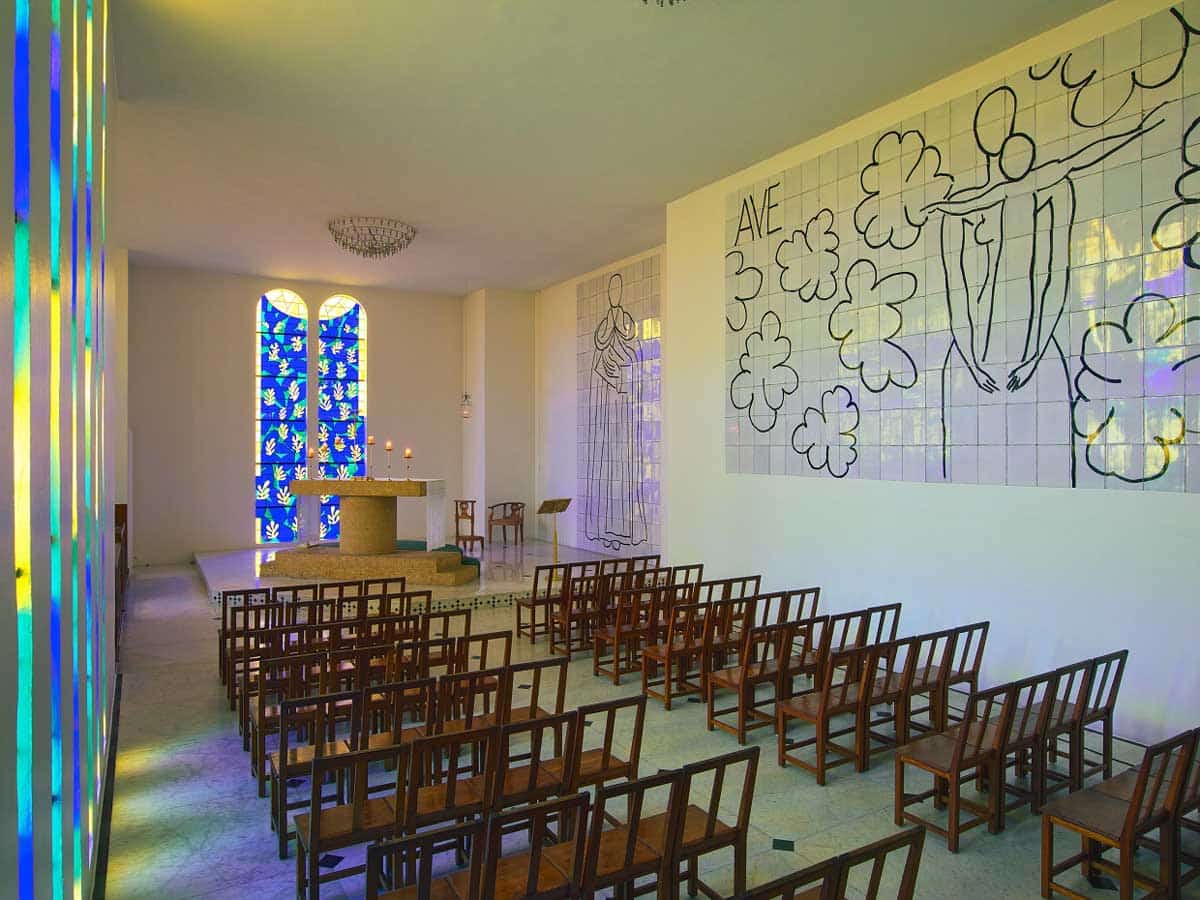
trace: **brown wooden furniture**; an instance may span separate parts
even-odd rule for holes
[[[498,811],[572,793],[578,777],[576,756],[581,719],[577,709],[563,713],[502,726],[499,741],[499,773],[495,793],[494,810]]]
[[[835,856],[790,874],[775,879],[767,883],[751,889],[738,896],[733,900],[843,900],[839,889],[843,871],[840,857]]]
[[[242,606],[230,606],[229,611],[229,623],[226,635],[226,693],[230,711],[235,710],[243,679],[248,683],[252,680],[262,642],[259,632],[282,624],[285,604],[261,603]]]
[[[698,584],[703,581],[703,573],[704,567],[702,563],[697,564],[679,565],[670,567],[669,583],[676,585],[683,585]]]
[[[364,689],[363,711],[365,717],[360,738],[363,749],[373,749],[408,743],[435,731],[437,694],[437,681],[432,678],[412,678],[404,680],[371,685]]]
[[[1070,739],[1080,726],[1085,710],[1094,664],[1092,658],[1059,668],[1054,674],[1053,691],[1047,702],[1049,706],[1042,729],[1042,745],[1039,750],[1040,758],[1035,765],[1036,780],[1032,787],[1035,793],[1032,799],[1034,811],[1039,811],[1050,794],[1064,788],[1074,791],[1068,759],[1068,771],[1064,773],[1052,767],[1058,756],[1057,749],[1060,738]]]
[[[735,735],[740,745],[744,745],[747,731],[765,726],[776,727],[777,718],[774,708],[777,701],[789,695],[791,679],[789,667],[795,630],[793,622],[783,622],[746,629],[739,664],[710,672],[707,681],[707,728],[711,731],[717,726]],[[716,698],[719,691],[732,691],[737,699],[734,706],[717,709]],[[720,720],[731,713],[736,715],[735,725]],[[772,689],[767,697],[760,696],[758,692],[765,685]],[[771,706],[771,712],[762,711]]]
[[[488,540],[494,543],[493,532],[496,527],[501,527],[504,544],[508,544],[508,528],[513,527],[515,543],[524,544],[524,518],[525,504],[521,502],[502,502],[488,506]]]
[[[493,669],[464,671],[442,675],[438,680],[436,706],[433,733],[438,734],[461,731],[470,731],[502,724],[505,720],[506,709],[504,705],[509,695],[508,681],[511,670],[497,667]]]
[[[264,604],[270,602],[270,588],[235,590],[222,591],[220,596],[221,612],[221,623],[218,629],[218,670],[221,683],[226,685],[228,676],[227,661],[227,653],[229,638],[230,610],[233,608]]]
[[[796,680],[801,679],[815,686],[816,679],[824,672],[824,667],[832,634],[828,615],[820,615],[807,619],[803,619],[795,622],[792,652],[788,667],[790,673],[786,693],[782,696],[791,696],[796,693]]]
[[[641,671],[640,657],[642,648],[646,640],[648,627],[656,613],[655,590],[637,587],[615,591],[611,598],[613,610],[609,623],[598,622],[592,631],[593,653],[593,676],[607,675],[614,685],[619,685],[623,674]]]
[[[896,740],[900,744],[907,743],[914,730],[939,732],[947,729],[944,700],[945,689],[955,644],[955,631],[950,629],[917,636],[903,642],[907,659],[903,685],[896,700],[895,715]],[[928,713],[929,727],[922,727],[917,721],[917,715]],[[913,707],[914,698],[926,697],[926,706],[918,708]]]
[[[946,838],[949,851],[957,853],[961,832],[985,823],[992,834],[998,832],[1003,791],[995,788],[989,791],[986,806],[961,797],[961,784],[982,776],[993,785],[999,785],[999,753],[1004,741],[1012,694],[1011,685],[1001,685],[990,689],[974,693],[968,701],[962,722],[945,732],[926,735],[897,749],[895,756],[894,819],[897,827],[909,822],[922,825]],[[945,828],[909,812],[906,808],[932,798],[937,809],[947,806],[949,817]],[[932,790],[911,794],[905,793],[905,770],[908,765],[929,773],[935,782]],[[975,815],[964,821],[960,813],[962,808]]]
[[[1006,813],[1028,803],[1035,814],[1039,811],[1040,785],[1046,757],[1043,751],[1047,723],[1056,689],[1057,672],[1047,672],[1029,676],[1011,683],[1003,737],[998,753],[998,762],[995,772],[999,782],[989,784],[989,790],[1000,793],[997,828],[1002,831],[1005,827]],[[1028,781],[1025,785],[1008,779],[1008,771],[1011,767],[1017,779]],[[1012,794],[1015,799],[1009,800],[1007,794]]]
[[[288,827],[289,810],[305,806],[307,801],[292,804],[288,799],[288,782],[291,778],[308,776],[315,758],[347,753],[359,746],[358,724],[361,720],[361,693],[348,691],[301,698],[283,700],[280,704],[279,723],[279,749],[267,755],[270,778],[271,824],[277,835],[279,859],[287,858],[289,840],[292,835]],[[342,720],[349,720],[349,733],[339,739],[334,724]]]
[[[406,774],[409,762],[409,747],[397,745],[386,748],[351,752],[331,757],[316,757],[311,763],[309,812],[294,817],[297,845],[296,870],[297,897],[318,900],[322,883],[365,873],[365,865],[351,866],[322,874],[319,860],[326,853],[391,837],[399,831],[405,806]],[[395,774],[389,796],[371,798],[369,767],[373,765],[382,765]],[[349,786],[347,802],[323,806],[323,787],[330,782]]]
[[[1077,787],[1081,787],[1085,779],[1101,773],[1105,779],[1112,778],[1113,742],[1113,715],[1129,651],[1125,649],[1099,656],[1093,659],[1086,707],[1077,729],[1070,737],[1073,780]],[[1100,725],[1102,741],[1099,759],[1089,764],[1088,756],[1095,756],[1086,748],[1085,734],[1089,726]]]
[[[704,605],[696,603],[684,603],[671,606],[667,611],[665,639],[660,643],[649,643],[643,647],[641,657],[642,693],[660,700],[669,712],[675,697],[702,692],[701,669],[704,652]]]
[[[583,792],[492,815],[487,832],[483,881],[488,900],[564,900],[583,896],[583,890],[586,830],[583,826],[589,805],[589,796]],[[529,835],[528,848],[509,855],[504,855],[504,835],[521,830]],[[460,897],[468,892],[465,875],[453,875],[451,881]]]
[[[382,842],[368,847],[366,870],[366,900],[483,900],[483,856],[487,823],[480,819],[460,824],[440,827]],[[453,873],[434,875],[434,862],[438,849],[447,845],[468,847],[470,856],[466,868]],[[459,876],[453,885],[450,879]]]
[[[476,500],[455,499],[454,503],[455,517],[455,543],[465,552],[470,552],[477,543],[481,551],[485,548],[485,538],[476,532]]]
[[[632,780],[637,779],[647,698],[641,693],[627,697],[580,706],[577,711],[580,719],[580,726],[577,730],[573,756],[576,761],[576,777],[570,789],[594,787],[618,780]],[[628,751],[618,754],[613,747],[618,725],[624,731],[629,730],[630,740]],[[599,736],[600,746],[584,748],[584,735],[590,733],[593,737]],[[592,727],[585,727],[589,722]]]
[[[550,652],[571,658],[575,652],[586,651],[592,648],[592,631],[597,618],[598,610],[595,604],[600,580],[596,572],[597,566],[580,566],[576,564],[571,567],[553,607],[550,622]]]
[[[760,592],[761,584],[761,575],[755,575],[702,581],[697,584],[697,591],[694,598],[694,602],[709,603],[720,600],[745,599],[757,596]]]
[[[820,587],[804,588],[759,594],[756,599],[755,625],[768,625],[799,621],[813,618],[817,615],[820,593]]]
[[[674,876],[673,865],[676,859],[683,808],[683,772],[678,770],[670,770],[651,776],[614,785],[607,784],[597,787],[587,838],[582,888],[584,896],[593,897],[597,890],[615,888],[622,897],[630,892],[636,879],[655,875],[657,897],[661,900],[673,899]],[[545,855],[562,871],[569,866],[574,849],[560,846],[548,849]],[[615,807],[622,807],[628,812],[624,821],[617,820],[610,811]],[[610,829],[603,827],[611,821],[615,823]]]
[[[856,771],[863,771],[867,764],[867,738],[864,717],[865,694],[862,681],[876,649],[872,647],[856,647],[828,655],[818,688],[811,691],[776,703],[777,719],[778,761],[780,766],[790,763],[815,774],[818,785],[825,785],[827,769],[853,762]],[[802,740],[789,740],[787,732],[788,722],[793,719],[813,725],[815,730],[812,737]],[[811,762],[790,751],[813,746],[816,762]],[[852,724],[834,729],[832,725],[834,718],[852,717]],[[853,734],[853,746],[845,746],[832,739]],[[831,750],[836,757],[832,762],[827,759]]]
[[[266,739],[269,734],[277,733],[279,728],[279,701],[288,698],[295,699],[318,694],[329,688],[329,658],[327,653],[310,653],[268,658],[261,660],[256,676],[257,680],[253,704],[244,704],[243,708],[254,708],[246,721],[245,737],[249,745],[251,770],[255,777],[259,797],[265,797],[267,780]]]
[[[517,639],[523,634],[528,634],[531,645],[536,642],[537,637],[542,634],[549,635],[552,609],[561,593],[563,585],[571,568],[571,564],[554,564],[535,566],[533,585],[529,597],[517,599],[515,603],[516,627]],[[528,611],[528,619],[523,618],[522,611]],[[540,623],[538,613],[539,609],[542,613]]]
[[[726,848],[733,848],[734,891],[739,894],[745,890],[749,822],[760,752],[760,747],[754,746],[683,766],[680,804],[684,807],[681,814],[669,811],[645,821],[647,828],[659,821],[666,827],[671,816],[678,816],[678,844],[672,869],[673,881],[686,877],[690,897],[699,892],[715,900],[724,900],[722,896],[699,878],[698,863],[701,856]],[[732,805],[737,802],[737,818],[731,823],[722,820],[718,815],[720,807]]]
[[[514,664],[508,667],[508,694],[504,699],[508,722],[518,722],[560,714],[565,711],[568,660],[550,658]]]
[[[954,628],[954,648],[951,659],[949,676],[943,680],[941,704],[947,724],[962,719],[950,709],[949,692],[959,686],[965,686],[968,696],[978,690],[978,681],[990,623],[985,621]]]
[[[493,808],[498,765],[499,727],[492,727],[478,730],[450,732],[418,739],[413,742],[407,794],[407,809],[403,818],[405,829],[412,832],[432,825],[483,816]]]
[[[1057,875],[1079,864],[1085,878],[1100,870],[1117,875],[1120,900],[1133,900],[1135,884],[1150,888],[1157,897],[1168,890],[1174,849],[1161,854],[1158,880],[1149,879],[1134,870],[1134,853],[1140,839],[1153,829],[1162,828],[1168,845],[1172,843],[1173,821],[1178,812],[1195,748],[1196,732],[1188,731],[1146,749],[1134,786],[1127,800],[1093,787],[1052,801],[1043,808],[1041,887],[1042,896],[1048,898],[1056,894],[1075,897],[1084,896],[1054,880]],[[1082,842],[1082,852],[1056,862],[1054,858],[1054,830],[1056,826],[1078,834]],[[1116,864],[1104,859],[1103,852],[1115,849],[1120,857]]]
[[[329,601],[340,601],[352,597],[360,596],[365,593],[362,580],[346,580],[344,581],[324,582],[319,585],[318,599]]]

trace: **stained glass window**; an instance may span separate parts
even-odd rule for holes
[[[257,539],[259,543],[291,542],[299,539],[299,520],[297,502],[289,487],[291,479],[304,477],[306,452],[307,360],[308,313],[306,303],[294,292],[278,289],[267,292],[260,298],[258,310],[258,359],[256,383],[256,412],[255,503]]]
[[[334,295],[323,303],[319,312],[319,348],[318,363],[319,385],[318,409],[319,475],[323,478],[347,479],[366,475],[367,347],[367,318],[362,306],[355,298],[345,295]],[[320,534],[322,539],[336,540],[340,533],[339,497],[323,495],[321,499]]]

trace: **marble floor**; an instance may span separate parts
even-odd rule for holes
[[[295,896],[295,862],[278,860],[266,800],[258,799],[232,714],[226,708],[214,664],[215,611],[197,567],[138,569],[133,579],[122,655],[124,676],[107,884],[110,898],[279,898]],[[868,773],[856,774],[849,768],[834,769],[826,787],[818,787],[809,773],[776,767],[774,736],[765,730],[751,733],[762,752],[752,811],[749,874],[752,886],[895,832],[892,822],[893,762],[891,754],[879,755]],[[919,877],[918,897],[1037,898],[1041,823],[1024,808],[1010,814],[1008,830],[996,837],[979,828],[965,834],[959,854],[949,854],[942,839],[928,835]],[[734,750],[737,742],[727,733],[706,731],[703,705],[683,702],[669,713],[650,701],[640,769],[645,774]],[[618,688],[591,675],[591,661],[580,657],[569,667],[568,706],[637,691],[632,675]],[[701,867],[704,879],[722,892],[732,891],[732,856],[727,850],[706,858]],[[473,620],[479,630],[511,627],[512,607],[479,609]],[[323,897],[362,897],[360,876],[322,887]],[[545,656],[545,645],[520,641],[513,656],[522,659]],[[1065,853],[1079,845],[1061,835],[1058,848]],[[1070,876],[1077,890],[1088,886],[1076,876]],[[1153,864],[1153,854],[1143,854],[1142,864]],[[722,812],[734,818],[732,802]],[[348,852],[342,866],[357,860]]]

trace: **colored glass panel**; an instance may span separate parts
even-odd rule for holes
[[[260,297],[258,309],[258,355],[256,385],[255,498],[256,538],[259,543],[291,542],[300,538],[299,509],[295,497],[288,486],[291,479],[303,477],[307,447],[307,308],[303,300],[291,291],[273,290]]]
[[[324,302],[319,311],[318,406],[319,477],[345,479],[367,475],[366,394],[366,315],[359,301],[346,295],[335,295]],[[321,496],[320,535],[322,539],[336,540],[340,534],[340,504],[338,496]]]

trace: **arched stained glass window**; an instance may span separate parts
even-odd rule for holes
[[[367,475],[366,463],[367,359],[367,318],[362,306],[354,297],[339,294],[328,298],[319,310],[319,354],[318,358],[319,390],[318,405],[319,477],[346,479]],[[337,496],[321,496],[320,537],[334,541],[340,535],[340,508]]]
[[[290,542],[300,539],[297,501],[288,487],[292,479],[305,477],[306,438],[308,315],[306,303],[292,291],[276,289],[262,295],[258,307],[258,357],[256,382],[255,503],[257,542],[262,543]]]

